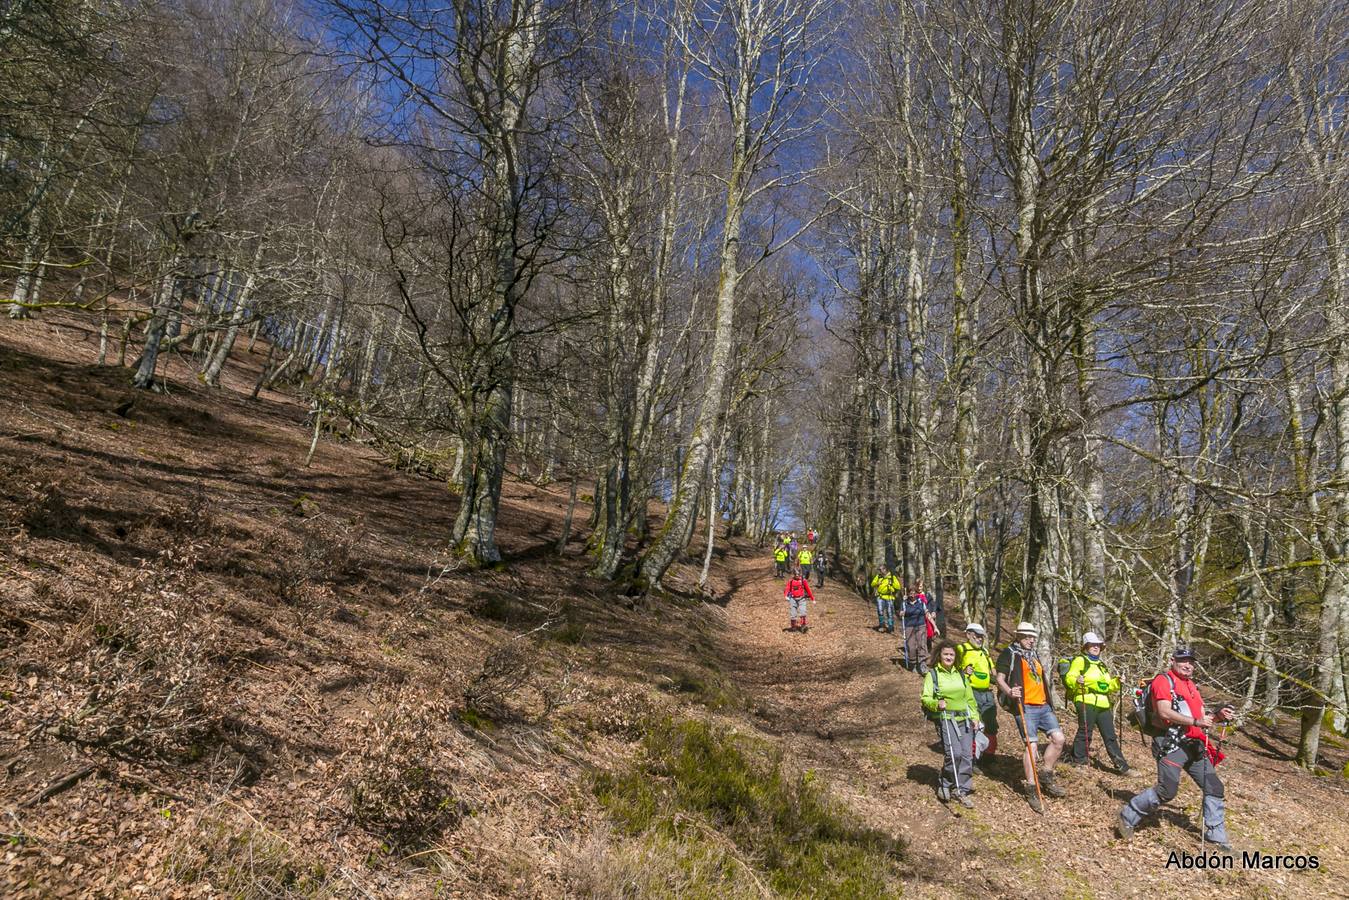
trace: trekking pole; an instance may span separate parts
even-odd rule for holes
[[[955,797],[959,790],[959,780],[954,747],[955,735],[953,719],[949,718],[949,714],[942,719],[951,727],[951,737],[948,741],[947,745],[952,769],[952,781],[953,787],[951,791],[951,796]]]
[[[1041,808],[1041,814],[1043,814],[1043,797],[1038,776],[1038,768],[1035,749],[1034,740],[1030,734],[1026,717],[1023,698],[1017,697],[1020,714],[1020,725],[1026,744],[1026,749],[1030,763],[1031,771],[1036,792]]]
[[[1086,767],[1090,769],[1091,763],[1091,754],[1090,752],[1093,729],[1088,717],[1086,701],[1080,701],[1082,709],[1081,715],[1083,724],[1086,728],[1085,751],[1086,758],[1085,763]]]

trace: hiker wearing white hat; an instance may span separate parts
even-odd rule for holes
[[[1039,631],[1032,623],[1022,622],[1017,626],[1015,640],[999,655],[995,668],[998,686],[1004,705],[1012,714],[1025,745],[1023,764],[1026,777],[1025,790],[1028,803],[1036,812],[1043,812],[1042,791],[1052,797],[1065,797],[1067,792],[1055,780],[1054,768],[1064,748],[1064,736],[1049,700],[1049,692],[1044,669],[1034,650]],[[1036,764],[1035,746],[1042,731],[1048,737],[1049,743],[1045,750],[1042,767]]]
[[[958,658],[957,665],[965,674],[973,691],[984,733],[989,742],[979,758],[996,754],[998,725],[997,720],[997,705],[993,693],[993,664],[985,645],[985,629],[977,623],[970,623],[966,630],[966,641],[956,647]]]
[[[1130,770],[1117,739],[1114,722],[1114,702],[1120,691],[1120,680],[1110,672],[1102,656],[1105,644],[1104,640],[1094,632],[1088,632],[1082,636],[1082,651],[1067,664],[1064,680],[1069,702],[1076,711],[1078,724],[1070,763],[1079,766],[1090,765],[1090,745],[1093,732],[1099,730],[1104,745],[1117,771],[1122,774],[1128,774]]]

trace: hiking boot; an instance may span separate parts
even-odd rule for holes
[[[1067,796],[1067,792],[1062,787],[1058,785],[1053,773],[1043,773],[1040,778],[1041,787],[1043,792],[1054,798],[1063,798]]]
[[[808,632],[809,628],[804,622],[799,629],[800,633],[804,633]]]
[[[1208,841],[1207,845],[1215,848],[1220,851],[1228,854],[1232,854],[1235,852],[1230,842],[1222,841]]]
[[[1029,806],[1037,813],[1043,813],[1043,807],[1036,790],[1034,782],[1023,782],[1023,788]]]
[[[958,797],[958,801],[962,807],[969,809],[974,809],[974,803],[966,792]]]
[[[937,797],[941,802],[946,803],[951,800],[951,794],[949,789],[944,787],[939,787],[937,790]]]
[[[1124,840],[1130,840],[1134,835],[1135,830],[1134,826],[1127,821],[1124,816],[1122,809],[1117,818],[1116,829],[1117,836]]]
[[[886,627],[886,632],[892,634],[893,634],[895,630],[893,624],[888,624]]]
[[[1125,776],[1132,775],[1132,770],[1127,761],[1120,760],[1115,762],[1115,769],[1118,774]]]

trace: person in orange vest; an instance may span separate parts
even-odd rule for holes
[[[1066,797],[1066,792],[1055,780],[1055,766],[1064,748],[1064,736],[1053,710],[1044,668],[1035,652],[1038,630],[1032,623],[1022,622],[1017,626],[1014,642],[1002,651],[995,664],[996,680],[1005,706],[1012,715],[1024,742],[1023,767],[1026,778],[1025,789],[1028,803],[1037,813],[1044,813],[1040,792],[1056,798]],[[1036,747],[1040,731],[1048,737],[1041,766],[1036,764]]]
[[[784,597],[789,603],[790,623],[789,631],[797,631],[804,633],[808,630],[807,619],[807,603],[815,599],[808,580],[802,576],[799,570],[795,570],[785,586]]]

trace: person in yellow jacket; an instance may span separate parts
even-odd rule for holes
[[[811,577],[811,572],[814,559],[814,554],[809,545],[801,546],[798,552],[796,561],[802,578],[809,582]]]
[[[1119,773],[1127,774],[1131,771],[1119,745],[1114,724],[1114,702],[1120,691],[1120,680],[1111,673],[1102,657],[1105,642],[1092,631],[1082,637],[1082,652],[1071,660],[1064,677],[1069,703],[1076,709],[1078,724],[1070,764],[1078,766],[1089,765],[1089,748],[1093,731],[1099,731],[1107,752]]]
[[[957,665],[965,674],[972,689],[988,744],[981,757],[996,754],[998,726],[996,698],[994,694],[993,662],[985,646],[985,629],[977,623],[970,623],[966,630],[966,641],[957,646]]]
[[[955,645],[949,641],[941,641],[934,650],[923,680],[921,703],[927,717],[934,722],[942,743],[943,761],[938,781],[938,797],[944,802],[954,798],[964,807],[971,808],[973,804],[968,795],[973,792],[972,771],[974,736],[981,726],[974,694],[967,677],[956,664],[957,653]]]
[[[894,607],[895,599],[902,589],[902,583],[898,577],[892,574],[888,566],[882,565],[879,573],[873,575],[870,584],[876,602],[878,617],[878,624],[875,630],[894,633]]]
[[[774,551],[775,573],[776,577],[785,577],[787,570],[788,556],[788,552],[785,546],[779,545]]]

